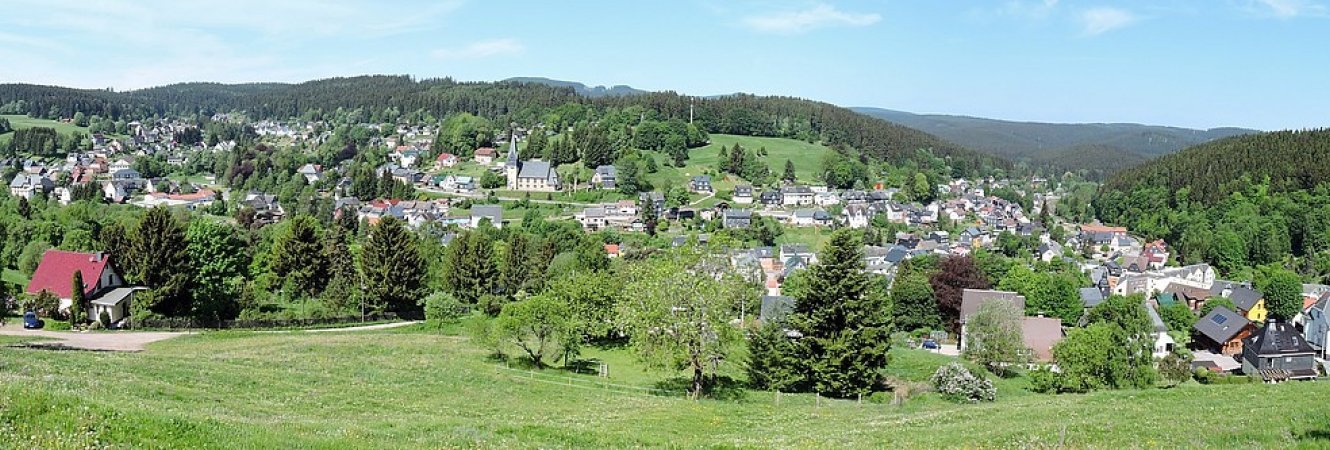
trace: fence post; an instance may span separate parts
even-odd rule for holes
[[[820,407],[821,401],[820,392],[815,392],[815,407],[821,408]]]
[[[857,404],[862,404],[862,400],[863,394],[861,393],[860,392],[857,396]]]
[[[779,405],[780,403],[781,391],[777,390],[775,392],[775,405]]]

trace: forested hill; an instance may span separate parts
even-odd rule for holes
[[[1296,269],[1307,282],[1330,282],[1330,164],[1330,129],[1274,132],[1229,138],[1190,148],[1115,174],[1107,180],[1093,204],[1099,218],[1105,222],[1126,226],[1148,238],[1164,238],[1176,249],[1181,262],[1208,261],[1233,279],[1248,279],[1261,265],[1278,264]]]
[[[1271,191],[1278,192],[1311,189],[1330,180],[1330,133],[1330,129],[1303,131],[1285,131],[1233,137],[1193,147],[1178,153],[1162,157],[1140,166],[1120,172],[1107,180],[1102,189],[1106,192],[1129,192],[1138,188],[1158,187],[1173,192],[1185,188],[1189,190],[1188,199],[1204,203],[1211,203],[1229,195],[1234,189],[1233,181],[1246,176],[1256,183],[1268,178]]]
[[[1219,128],[1204,130],[1122,123],[1065,124],[1009,121],[961,116],[916,114],[877,108],[856,108],[852,110],[920,130],[980,151],[1013,160],[1026,160],[1036,164],[1052,165],[1059,169],[1074,170],[1104,170],[1099,162],[1125,159],[1139,161],[1175,152],[1188,147],[1223,138],[1257,132],[1253,130],[1234,128]],[[1093,150],[1101,154],[1075,158],[1076,151]],[[1108,173],[1124,167],[1120,163]]]
[[[737,95],[714,98],[687,97],[671,92],[593,98],[578,94],[573,87],[521,82],[459,82],[448,78],[416,80],[406,76],[363,76],[325,79],[295,84],[241,84],[189,83],[125,92],[116,92],[18,84],[0,85],[0,106],[22,102],[25,110],[47,118],[70,118],[75,111],[118,120],[125,117],[137,119],[175,115],[210,115],[217,112],[244,111],[255,118],[317,117],[321,112],[361,108],[372,114],[387,110],[403,115],[421,110],[439,118],[462,111],[500,122],[536,123],[548,119],[550,114],[579,113],[600,108],[642,108],[645,115],[661,120],[694,120],[709,133],[783,137],[822,142],[831,147],[846,146],[858,149],[867,157],[897,163],[915,159],[920,149],[930,149],[934,155],[947,158],[955,169],[971,174],[984,167],[1010,167],[1009,163],[910,128],[858,114],[835,105],[796,98]]]
[[[608,96],[621,96],[643,94],[649,92],[622,85],[616,85],[611,87],[599,86],[591,87],[579,82],[556,80],[539,77],[515,77],[503,80],[507,82],[534,83],[558,87],[568,87],[573,88],[575,92],[581,95],[592,98]]]

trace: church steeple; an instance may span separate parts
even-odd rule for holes
[[[517,144],[517,140],[515,130],[511,130],[510,133],[509,144],[510,142],[507,160],[508,167],[516,167],[519,163],[519,158]]]

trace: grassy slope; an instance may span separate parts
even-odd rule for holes
[[[0,280],[6,283],[17,285],[27,288],[26,287],[29,281],[28,277],[18,270],[10,269],[5,268],[0,276]]]
[[[816,172],[821,165],[822,158],[830,149],[824,146],[790,139],[714,134],[711,137],[711,144],[690,150],[686,167],[676,168],[668,164],[661,164],[659,173],[651,175],[648,179],[659,188],[676,184],[686,184],[691,176],[699,175],[717,167],[718,152],[721,146],[732,148],[736,143],[747,149],[755,151],[761,147],[766,147],[768,155],[763,159],[777,176],[783,172],[785,160],[790,160],[795,164],[797,177],[801,182],[811,183],[816,181]],[[732,176],[728,176],[724,179],[712,179],[717,190],[732,190],[734,185],[742,181]],[[657,154],[658,162],[668,162],[668,158]]]
[[[58,133],[63,135],[74,131],[89,132],[88,128],[84,127],[80,127],[67,123],[57,121],[42,119],[34,119],[24,115],[0,115],[0,117],[8,119],[12,127],[16,130],[37,127],[47,127],[54,128]],[[7,144],[12,137],[12,133],[0,134],[0,145]]]
[[[1330,414],[1323,401],[1330,388],[1326,383],[1297,383],[1281,385],[1190,386],[1169,390],[1114,392],[1051,397],[1024,393],[1004,379],[997,404],[954,406],[928,394],[899,406],[826,400],[818,409],[810,396],[788,396],[775,406],[767,393],[751,393],[744,401],[695,401],[576,388],[507,375],[484,361],[484,353],[458,338],[410,332],[364,332],[360,334],[265,334],[213,333],[163,342],[138,354],[61,352],[0,347],[0,440],[16,447],[71,448],[94,442],[138,448],[250,448],[515,447],[734,447],[859,448],[1053,445],[1060,441],[1071,447],[1182,447],[1249,448],[1293,445],[1300,438],[1326,438]],[[644,384],[665,375],[640,371],[622,350],[598,351],[611,364],[614,383]],[[919,378],[948,358],[897,350],[892,375]]]

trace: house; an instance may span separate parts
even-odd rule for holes
[[[1062,256],[1063,252],[1062,246],[1055,241],[1049,240],[1048,241],[1041,243],[1037,250],[1037,255],[1042,262],[1050,262]]]
[[[691,178],[689,182],[689,188],[691,192],[704,193],[709,193],[713,192],[711,181],[711,177],[707,175],[699,175]]]
[[[449,153],[442,153],[436,158],[435,165],[436,169],[449,168],[454,167],[459,161],[456,155]]]
[[[525,161],[519,160],[515,136],[511,141],[507,161],[504,168],[507,177],[507,186],[509,190],[552,192],[560,189],[560,181],[556,170],[550,163],[537,159]]]
[[[601,165],[596,168],[591,181],[594,184],[599,186],[603,189],[610,190],[616,189],[617,170],[616,166],[610,165]]]
[[[50,193],[54,188],[54,183],[49,179],[41,175],[34,175],[19,173],[11,182],[9,186],[11,196],[20,197],[31,200],[34,195]]]
[[[807,186],[785,186],[780,189],[782,197],[782,206],[799,206],[812,205],[815,200],[815,193]]]
[[[1023,317],[1021,321],[1022,335],[1024,344],[1031,352],[1032,359],[1041,362],[1053,362],[1052,348],[1064,337],[1060,319],[1045,317]]]
[[[1236,308],[1238,313],[1240,313],[1250,321],[1256,323],[1263,323],[1267,317],[1268,311],[1265,306],[1264,298],[1264,294],[1259,291],[1242,284],[1224,282],[1223,286],[1220,290],[1220,295],[1230,300]]]
[[[781,206],[783,203],[783,198],[781,192],[777,190],[762,191],[759,196],[759,201],[763,206],[774,207]]]
[[[247,194],[244,200],[244,204],[254,209],[255,213],[255,222],[261,224],[271,224],[281,220],[284,216],[284,210],[278,201],[276,195],[269,195],[256,192],[252,192]]]
[[[1098,287],[1086,287],[1079,290],[1081,300],[1085,309],[1087,310],[1094,307],[1103,302],[1105,298],[1102,290]]]
[[[1318,374],[1315,358],[1315,351],[1297,331],[1293,325],[1285,322],[1271,320],[1265,327],[1243,340],[1242,359],[1242,372],[1249,376],[1259,376],[1264,382],[1273,383],[1289,380],[1298,380],[1315,379]]]
[[[1196,332],[1197,338],[1196,342],[1198,346],[1217,354],[1234,356],[1242,353],[1243,339],[1251,335],[1255,329],[1252,323],[1243,316],[1225,307],[1220,306],[1215,308],[1209,313],[1197,321],[1193,327]]]
[[[1168,333],[1168,328],[1159,314],[1156,307],[1147,302],[1144,306],[1151,322],[1153,343],[1153,358],[1162,358],[1172,353],[1176,342]]]
[[[488,165],[492,163],[497,155],[497,151],[493,148],[489,147],[483,147],[476,150],[474,154],[474,161],[483,165]]]
[[[639,194],[639,204],[640,208],[653,207],[657,216],[663,213],[665,208],[666,202],[664,195],[662,193],[653,191],[651,192],[643,192]]]
[[[604,247],[606,254],[608,258],[618,258],[621,254],[621,250],[619,244],[605,244]]]
[[[496,228],[502,228],[502,205],[474,205],[471,209],[471,214],[469,224],[470,228],[478,228],[481,222],[488,219],[489,223]]]
[[[314,184],[321,180],[323,176],[323,169],[321,165],[310,164],[306,164],[299,169],[298,172],[305,177],[307,182],[310,184]]]
[[[84,296],[89,305],[85,313],[89,320],[98,320],[103,312],[109,316],[112,324],[118,323],[128,315],[133,295],[138,289],[128,286],[107,254],[103,253],[87,253],[56,250],[49,250],[44,254],[25,292],[35,295],[46,290],[60,299],[57,309],[66,312],[72,307],[72,282],[75,271],[80,273],[84,284]]]
[[[754,200],[753,195],[754,191],[752,185],[736,185],[732,198],[735,204],[752,204]]]
[[[1330,319],[1327,315],[1330,310],[1330,293],[1325,293],[1320,296],[1318,300],[1305,310],[1303,319],[1304,327],[1304,336],[1307,342],[1317,350],[1319,355],[1324,358],[1330,345]]]
[[[723,226],[726,228],[732,228],[741,229],[748,228],[752,222],[752,211],[745,209],[730,209],[725,211],[723,218]]]
[[[970,317],[976,313],[983,304],[991,301],[1010,302],[1020,311],[1025,311],[1026,297],[1014,292],[972,289],[963,289],[962,294],[962,300],[959,319],[961,327],[960,349],[964,351],[966,342],[966,323]]]

